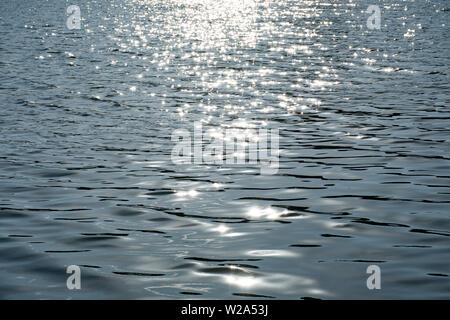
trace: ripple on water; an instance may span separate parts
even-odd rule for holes
[[[232,1],[165,1],[91,1],[82,11],[82,30],[68,30],[60,18],[66,13],[66,2],[52,0],[15,7],[0,1],[3,28],[0,34],[0,135],[0,298],[96,298],[273,299],[374,298],[373,292],[366,289],[367,265],[380,265],[384,285],[377,298],[449,298],[449,167],[449,74],[448,7],[444,0],[408,2],[407,12],[403,3],[392,1],[383,7],[382,30],[367,30],[365,2],[335,2],[332,7],[319,1],[271,0]],[[278,129],[280,133],[279,171],[273,175],[261,175],[259,166],[216,164],[178,165],[171,161],[173,131],[183,128],[192,134],[197,122],[206,130]],[[84,292],[67,292],[65,268],[70,265],[81,266]]]

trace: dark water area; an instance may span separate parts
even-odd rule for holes
[[[395,1],[203,0],[21,1],[3,0],[0,4],[0,299],[113,299],[239,299],[243,298],[294,299],[309,297],[324,299],[450,299],[450,71],[450,1]],[[242,165],[175,164],[171,159],[173,131],[180,129],[193,130],[194,123],[201,121],[204,128],[275,128],[279,130],[279,172],[262,176],[258,167]],[[66,266],[79,265],[82,271],[82,290],[67,290]],[[367,266],[378,265],[381,271],[382,290],[367,290]],[[81,29],[69,30],[66,24],[68,5],[78,5],[81,10]],[[367,28],[368,5],[378,5],[381,10],[381,30]]]

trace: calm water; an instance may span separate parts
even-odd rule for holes
[[[0,298],[53,298],[236,299],[250,296],[285,299],[313,298],[450,298],[450,84],[450,2],[446,0],[426,1],[395,1],[205,0],[21,1],[3,0],[0,9]],[[182,128],[192,131],[195,121],[203,121],[203,128],[278,128],[280,133],[280,169],[276,175],[260,175],[259,168],[245,165],[176,165],[171,161],[172,131]],[[82,267],[82,291],[69,291],[66,287],[68,264]],[[374,264],[382,269],[382,290],[367,290],[367,267]],[[81,30],[68,30],[66,8],[73,3],[81,7]],[[381,30],[368,30],[366,9],[371,3],[381,7]]]

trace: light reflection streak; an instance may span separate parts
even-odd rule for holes
[[[265,208],[256,207],[251,207],[246,213],[246,215],[252,218],[257,219],[265,218],[266,219],[275,220],[280,218],[288,213],[288,210],[286,210],[278,211],[271,207]]]
[[[235,267],[233,268],[229,268],[229,274],[214,274],[206,272],[199,272],[197,271],[193,272],[196,276],[207,277],[212,277],[219,278],[220,281],[228,285],[242,289],[254,290],[258,289],[259,290],[282,290],[286,295],[286,293],[298,291],[299,287],[305,287],[304,290],[312,292],[319,292],[324,295],[329,295],[329,293],[316,287],[316,282],[312,279],[305,277],[279,273],[274,273],[267,275],[263,275],[258,273],[250,272],[242,268]],[[232,273],[236,271],[236,275]]]

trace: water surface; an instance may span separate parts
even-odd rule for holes
[[[137,299],[238,298],[297,299],[307,297],[326,299],[450,298],[450,219],[449,214],[450,192],[450,81],[449,1],[337,1],[261,0],[249,1],[169,0],[55,1],[1,1],[0,11],[0,298],[62,299],[113,298]],[[179,128],[191,131],[198,120],[207,128],[278,128],[280,133],[280,168],[276,175],[261,175],[258,166],[175,165],[171,160],[172,132]],[[82,266],[82,291],[69,291],[66,287],[67,265]],[[374,263],[382,269],[382,290],[368,290],[366,268]],[[68,30],[66,8],[73,3],[81,7],[81,30]],[[368,30],[366,8],[372,4],[381,6],[381,30]]]

